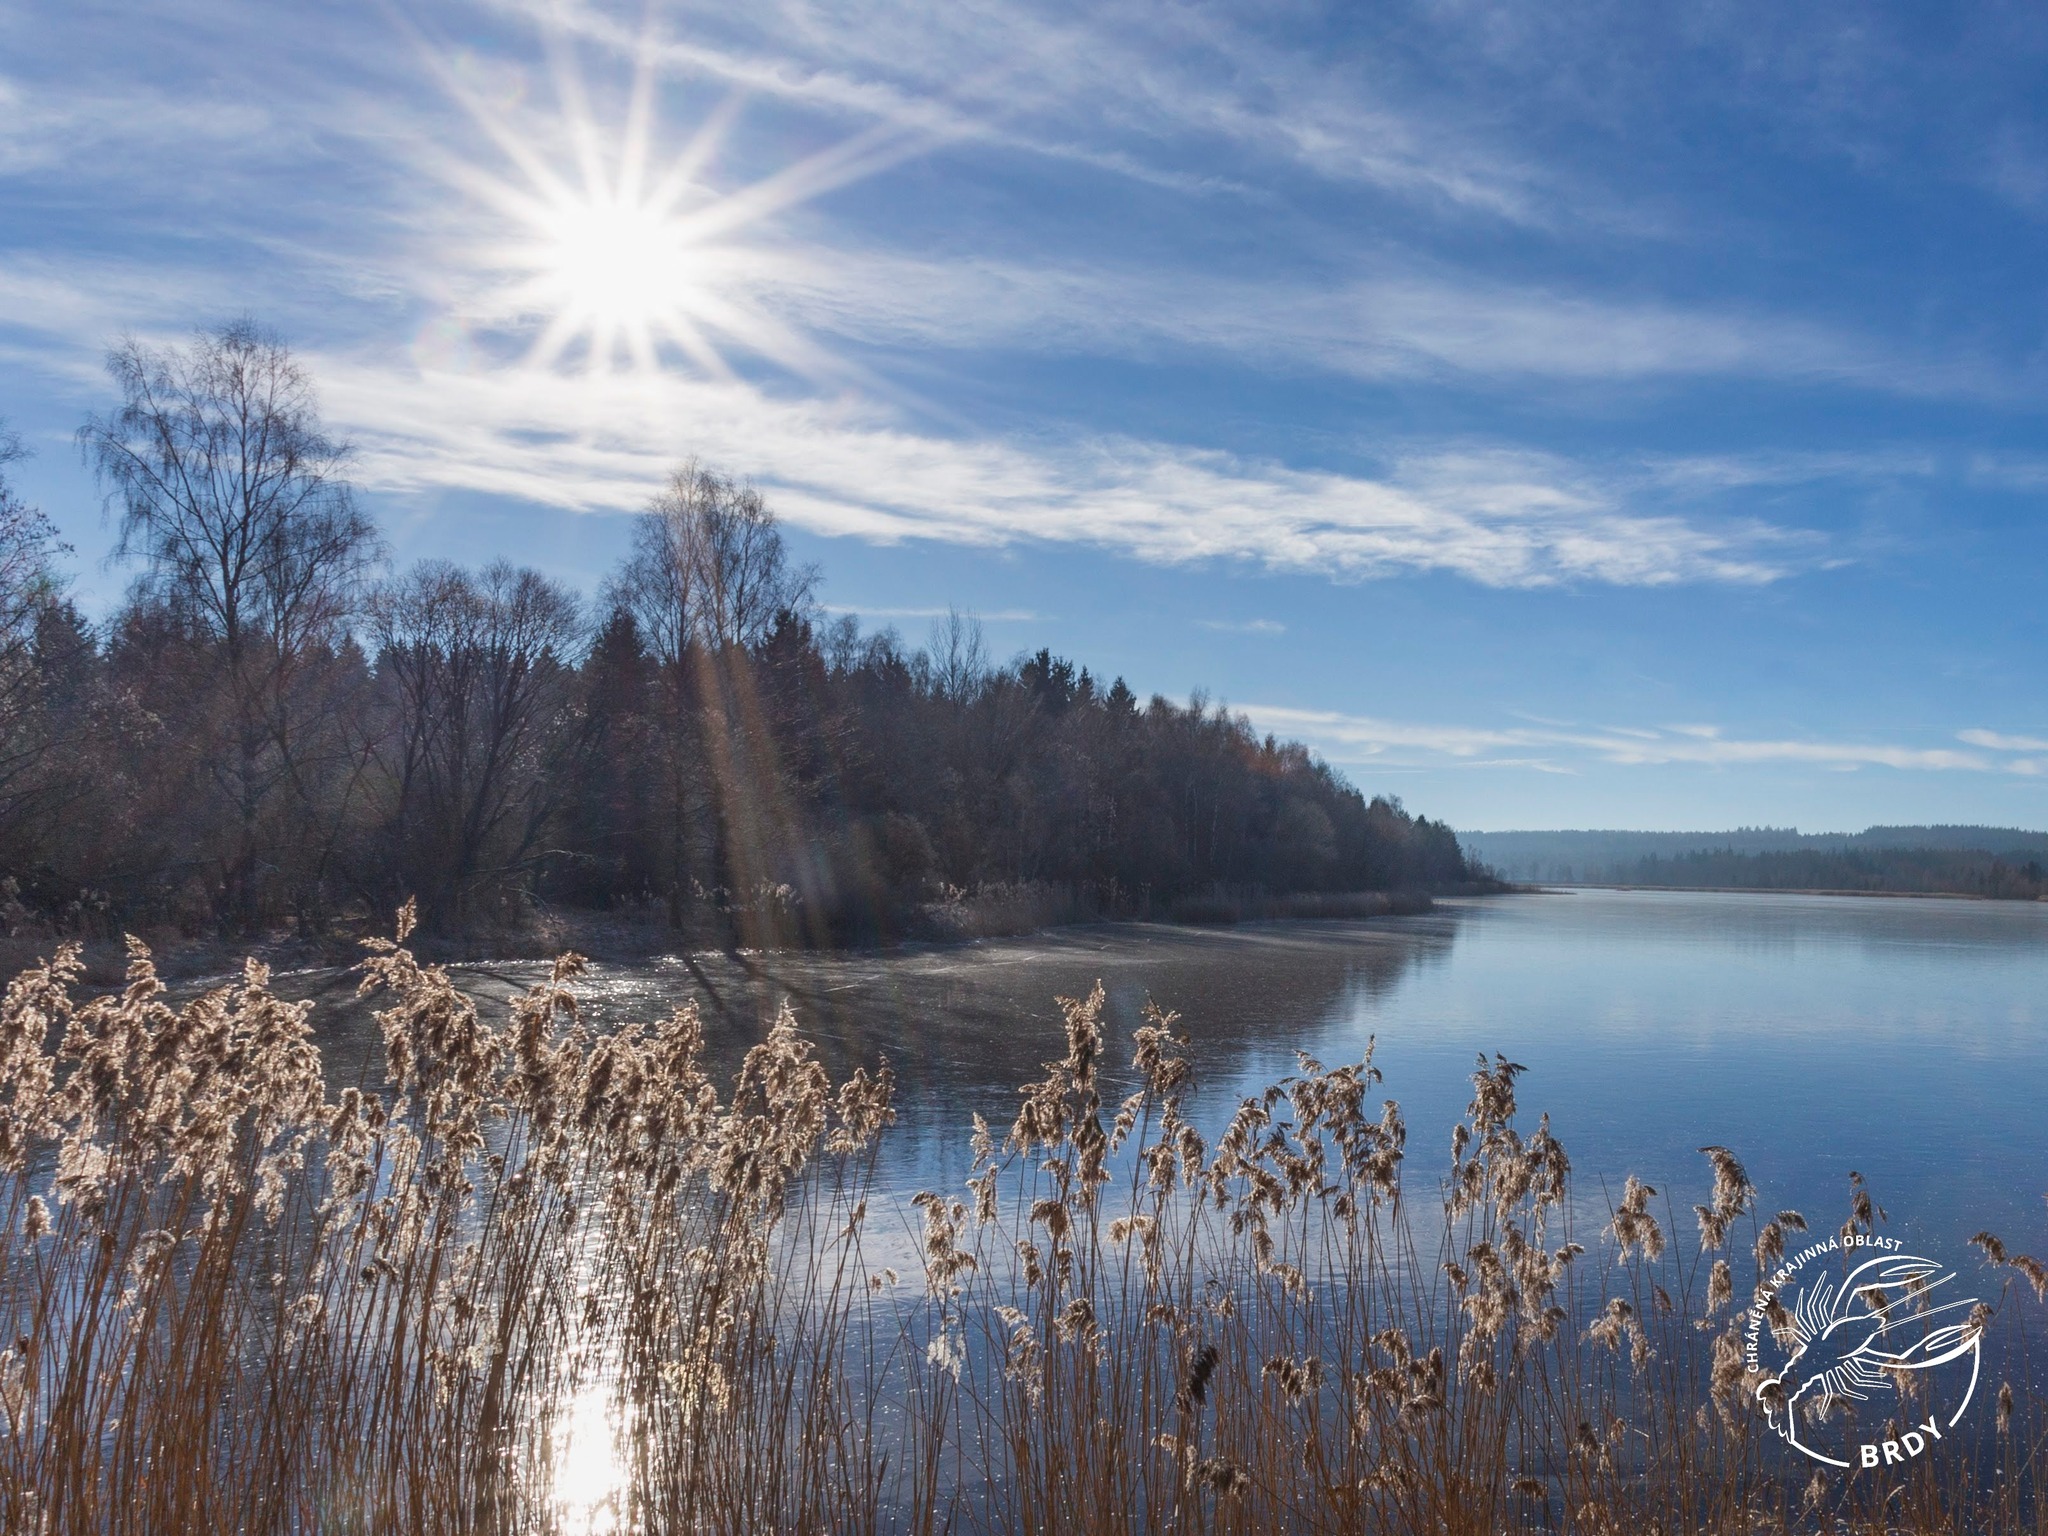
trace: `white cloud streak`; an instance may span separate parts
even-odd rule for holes
[[[942,263],[879,252],[845,251],[830,263],[784,264],[760,269],[761,295],[819,330],[864,343],[958,350],[993,347],[1144,357],[1167,347],[1212,351],[1266,367],[1309,368],[1369,379],[1448,376],[1522,382],[1532,377],[1585,381],[1732,376],[1822,382],[1914,395],[1980,388],[1971,368],[1902,358],[1810,322],[1756,312],[1598,299],[1584,294],[1481,280],[1468,275],[1389,272],[1321,281],[1299,276],[1247,282],[1185,272],[966,259]]]
[[[1120,437],[948,438],[913,429],[871,402],[777,398],[740,381],[696,381],[672,375],[591,377],[509,367],[482,373],[391,369],[324,357],[317,364],[334,417],[360,441],[365,483],[391,494],[462,488],[591,512],[639,507],[670,462],[692,451],[759,479],[783,517],[816,533],[889,542],[914,538],[994,548],[1018,543],[1085,544],[1165,565],[1224,559],[1348,579],[1440,571],[1499,588],[1585,582],[1656,586],[1688,581],[1762,583],[1778,579],[1811,557],[1811,540],[1755,522],[1712,525],[1627,504],[1626,487],[1556,458],[1455,446],[1406,453],[1380,479],[1303,469],[1200,449]]]
[[[1958,733],[1958,739],[1968,744],[1999,752],[2048,752],[2048,739],[2032,736],[2003,734],[1983,729],[1968,729]]]

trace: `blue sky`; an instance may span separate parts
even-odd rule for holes
[[[108,399],[101,356],[124,331],[159,341],[246,311],[283,332],[310,366],[397,559],[513,556],[594,592],[664,468],[691,452],[759,482],[825,580],[823,599],[917,639],[949,603],[980,613],[998,654],[1045,643],[1146,692],[1207,694],[1317,746],[1361,785],[1471,828],[1980,821],[2048,827],[2048,648],[2039,577],[2048,566],[2048,19],[2035,6],[1723,5],[784,3],[0,3],[0,411],[37,452],[16,478],[66,531],[80,601],[103,614],[126,580],[70,432]]]

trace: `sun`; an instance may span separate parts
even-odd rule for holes
[[[647,322],[672,307],[687,306],[689,280],[686,249],[673,224],[650,207],[613,203],[560,208],[546,232],[539,256],[560,290],[563,306],[589,317],[593,323],[618,326]]]
[[[534,223],[527,290],[553,312],[543,343],[544,360],[551,361],[577,339],[583,340],[594,361],[601,363],[621,349],[642,365],[652,361],[662,342],[676,343],[703,362],[704,341],[701,324],[718,307],[709,263],[691,245],[678,221],[656,206],[603,195],[559,203]]]
[[[493,310],[509,324],[530,328],[529,363],[550,368],[580,364],[592,373],[685,365],[712,376],[731,376],[733,355],[749,354],[818,380],[849,371],[775,313],[769,278],[803,265],[804,253],[774,242],[773,216],[923,151],[934,139],[929,129],[885,122],[733,190],[715,185],[715,165],[742,106],[736,95],[702,117],[666,161],[657,160],[659,41],[649,32],[635,51],[631,89],[616,125],[596,113],[572,48],[558,37],[548,49],[557,111],[553,121],[517,118],[424,44],[428,62],[502,154],[506,168],[492,169],[467,161],[450,163],[451,179],[497,214],[501,234],[484,245],[482,264],[499,278]]]

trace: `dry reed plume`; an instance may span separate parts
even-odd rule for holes
[[[385,1042],[382,1091],[328,1090],[304,1005],[278,1000],[263,969],[175,1009],[138,944],[121,994],[81,1002],[76,948],[16,978],[0,1007],[0,1337],[0,1518],[7,1532],[1212,1531],[1504,1532],[2041,1532],[2042,1423],[2018,1324],[2001,1322],[2013,1373],[1968,1448],[1882,1476],[1814,1477],[1766,1426],[1737,1322],[1804,1219],[1763,1213],[1739,1160],[1716,1146],[1694,1246],[1655,1191],[1630,1178],[1598,1232],[1575,1232],[1568,1159],[1547,1125],[1518,1128],[1515,1063],[1482,1060],[1447,1173],[1416,1218],[1404,1196],[1407,1127],[1370,1061],[1331,1069],[1307,1058],[1206,1140],[1190,1117],[1191,1072],[1174,1016],[1148,1008],[1122,1098],[1106,1078],[1102,993],[1063,1003],[1066,1048],[1000,1135],[976,1119],[970,1183],[913,1201],[919,1236],[906,1278],[884,1269],[868,1203],[878,1141],[893,1117],[887,1069],[833,1086],[785,1009],[722,1096],[706,1074],[696,1009],[600,1035],[578,1019],[571,955],[496,1022],[407,948],[411,908],[362,966]],[[2048,1270],[1980,1233],[2004,1299],[2048,1287]],[[1859,1183],[1850,1227],[1882,1217]]]

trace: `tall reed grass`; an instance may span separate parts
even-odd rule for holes
[[[573,955],[495,1020],[407,949],[412,911],[362,964],[384,1039],[384,1082],[332,1089],[303,1004],[281,1001],[256,963],[234,984],[173,1008],[140,944],[120,994],[81,1001],[75,948],[18,976],[0,1012],[0,1398],[0,1520],[8,1532],[933,1532],[2041,1532],[2042,1422],[2011,1300],[2048,1285],[2048,1271],[1984,1235],[2000,1302],[1970,1324],[2004,1332],[2016,1366],[1970,1445],[1881,1475],[1815,1476],[1769,1430],[1735,1329],[1750,1288],[1805,1222],[1764,1212],[1736,1157],[1710,1148],[1713,1188],[1682,1235],[1670,1205],[1634,1179],[1597,1219],[1583,1217],[1550,1126],[1520,1123],[1513,1062],[1482,1062],[1448,1162],[1410,1202],[1406,1126],[1370,1061],[1332,1068],[1307,1059],[1205,1140],[1193,1117],[1187,1047],[1171,1014],[1148,1010],[1121,1097],[1107,1086],[1102,993],[1062,1003],[1065,1047],[1001,1132],[974,1121],[970,1182],[914,1199],[915,1243],[893,1237],[874,1174],[893,1094],[886,1068],[833,1084],[785,1009],[723,1092],[707,1076],[697,1011],[600,1033],[578,1018]],[[1878,1214],[1861,1191],[1849,1225],[1866,1231]]]

